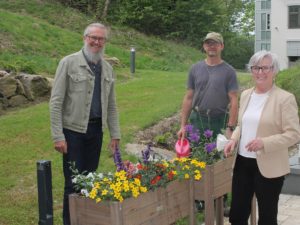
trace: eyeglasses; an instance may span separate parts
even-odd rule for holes
[[[256,74],[258,74],[260,70],[261,70],[263,74],[266,74],[273,70],[273,66],[260,66],[262,67],[258,66],[252,66],[250,67],[252,72]]]
[[[96,41],[101,42],[105,42],[106,40],[106,38],[104,37],[100,37],[87,35],[88,38],[93,41],[96,42]]]
[[[220,43],[212,40],[208,40],[203,43],[209,46],[215,46],[220,44]]]

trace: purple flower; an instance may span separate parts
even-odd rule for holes
[[[193,125],[189,124],[187,125],[186,126],[187,138],[188,138],[190,142],[198,143],[200,139],[200,137],[199,130],[194,128]]]
[[[212,142],[213,143],[206,143],[205,146],[205,150],[209,153],[211,153],[216,147],[216,143]]]
[[[200,138],[199,134],[195,132],[196,133],[191,133],[188,138],[189,138],[191,142],[193,142],[198,143],[200,139]]]
[[[189,124],[185,126],[185,127],[187,133],[192,133],[193,131],[193,125]]]
[[[126,167],[125,167],[121,158],[121,153],[119,148],[117,148],[115,149],[114,158],[114,162],[117,168],[117,171],[124,170],[126,171]]]
[[[207,138],[211,138],[213,134],[213,131],[208,129],[204,131],[204,136]]]

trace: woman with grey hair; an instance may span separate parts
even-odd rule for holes
[[[226,157],[232,154],[237,148],[233,174],[232,187],[232,200],[229,221],[234,225],[247,225],[251,209],[251,201],[255,193],[257,199],[259,215],[258,225],[277,225],[278,202],[280,193],[284,182],[284,176],[290,172],[288,156],[288,148],[300,141],[300,131],[297,102],[294,95],[286,91],[281,89],[275,85],[275,77],[279,70],[279,63],[276,55],[267,51],[259,51],[252,56],[249,62],[249,68],[251,72],[254,83],[254,87],[244,91],[241,95],[238,120],[238,124],[234,131],[228,144],[225,146],[224,153]]]

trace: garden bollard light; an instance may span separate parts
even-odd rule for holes
[[[135,72],[135,48],[133,47],[131,47],[130,54],[130,69],[132,76]]]
[[[41,160],[42,161],[37,161],[37,170],[38,192],[39,214],[39,225],[53,225],[53,209],[52,188],[52,184],[51,165],[51,161]]]

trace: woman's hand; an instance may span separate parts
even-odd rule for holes
[[[234,150],[236,143],[236,141],[232,139],[226,144],[226,145],[224,149],[224,153],[225,157],[227,157],[231,156],[231,155]]]
[[[264,145],[264,144],[261,138],[257,138],[251,141],[245,146],[248,151],[251,152],[256,152],[260,150],[261,149],[263,149]]]

